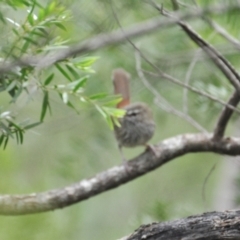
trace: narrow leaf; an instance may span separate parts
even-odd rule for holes
[[[6,147],[9,139],[10,138],[6,137],[4,143],[3,149],[5,150]]]
[[[71,71],[71,73],[75,79],[78,79],[80,76],[76,70],[71,66],[68,64],[66,66],[69,71],[70,73]]]
[[[54,24],[59,28],[65,31],[67,31],[67,30],[64,25],[59,22],[55,22]]]
[[[73,92],[76,92],[79,88],[84,86],[85,85],[87,81],[89,76],[86,76],[82,78],[76,81],[78,81],[78,84],[74,87]]]
[[[24,127],[25,130],[33,128],[43,123],[41,122],[37,122],[30,124]]]
[[[71,77],[70,77],[64,69],[57,63],[55,65],[58,70],[70,81],[72,81]]]
[[[42,109],[40,119],[41,123],[43,121],[46,114],[46,113],[48,106],[49,102],[48,104],[48,96],[49,98],[48,93],[46,90],[44,93],[43,103],[42,104]]]
[[[45,87],[46,86],[52,81],[54,77],[54,73],[52,73],[52,74],[48,76],[46,80],[44,82]]]
[[[108,96],[108,94],[106,93],[100,93],[92,95],[89,97],[89,99],[94,100],[98,99],[102,99]]]
[[[4,140],[5,136],[3,133],[0,138],[0,146],[1,146]]]

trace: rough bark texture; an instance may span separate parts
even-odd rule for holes
[[[235,240],[240,239],[240,211],[227,211],[225,212],[213,212],[205,213],[201,215],[194,216],[169,222],[161,223],[152,223],[147,225],[143,225],[138,229],[131,235],[122,239],[127,240],[164,240],[168,239],[175,240],[198,240],[202,239],[207,240],[214,240],[233,239]]]

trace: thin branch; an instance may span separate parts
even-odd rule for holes
[[[162,109],[167,112],[175,115],[182,119],[183,119],[189,123],[199,131],[205,133],[209,132],[195,120],[190,116],[183,113],[184,112],[179,111],[172,106],[168,107],[167,107],[164,105],[162,103],[160,99],[156,97],[154,101],[155,104]]]
[[[199,54],[201,50],[199,50],[194,57],[189,66],[187,71],[185,79],[184,84],[189,86],[190,79],[194,68],[198,60],[199,56]],[[188,88],[185,88],[184,86],[183,91],[183,112],[186,114],[188,114]]]
[[[40,54],[33,56],[27,56],[20,59],[16,59],[15,61],[2,63],[0,67],[0,74],[9,72],[13,71],[17,67],[26,67],[31,66],[40,69],[48,67],[55,63],[74,56],[80,55],[94,51],[110,45],[117,44],[126,41],[126,38],[132,38],[140,36],[168,27],[175,25],[179,20],[183,20],[194,19],[205,15],[211,13],[217,14],[221,14],[225,13],[229,11],[240,9],[240,3],[234,3],[236,4],[227,5],[221,4],[207,8],[203,9],[195,9],[187,13],[182,14],[180,13],[176,15],[178,19],[164,19],[157,17],[151,19],[134,25],[124,29],[124,34],[121,29],[110,33],[106,33],[98,35],[92,38],[86,40],[74,46],[70,46],[66,49],[60,49],[55,52],[53,52],[46,54]]]
[[[226,29],[225,29],[214,21],[208,18],[204,18],[207,23],[218,33],[234,46],[235,46],[236,49],[240,50],[240,42],[226,31]]]
[[[159,72],[161,73],[155,73],[144,70],[142,71],[152,76],[157,77],[161,77],[166,79],[178,85],[188,89],[193,92],[194,92],[211,100],[217,102],[225,107],[235,111],[236,112],[240,113],[240,110],[237,108],[219,99],[212,96],[189,85],[187,85],[179,80],[165,73]]]
[[[230,109],[225,107],[222,112],[217,122],[214,132],[213,138],[214,140],[218,140],[223,137],[226,129],[227,124],[233,113],[234,112]],[[236,91],[235,91],[227,103],[233,106],[237,106],[240,101],[240,96],[238,92]]]
[[[203,39],[188,25],[182,21],[178,19],[177,23],[194,42],[206,52],[206,53],[227,78],[230,82],[235,88],[236,90],[233,95],[230,99],[228,103],[234,107],[236,107],[240,100],[240,76],[228,60],[227,60],[213,47]],[[222,112],[217,123],[216,127],[214,131],[214,137],[213,135],[214,140],[218,140],[222,138],[224,134],[228,122],[234,111],[225,106]],[[154,7],[162,14],[171,18],[177,19],[177,17],[170,14],[165,11],[160,7],[157,4],[153,3]]]
[[[163,97],[160,94],[149,82],[145,77],[142,70],[141,65],[141,63],[139,51],[135,51],[136,67],[137,72],[139,77],[148,90],[152,92],[156,99],[155,98],[155,103],[159,106],[166,111],[178,116],[188,122],[198,130],[204,133],[208,133],[208,131],[195,120],[191,117],[188,115],[181,112],[176,109]],[[165,107],[164,105],[163,103],[165,103]]]
[[[147,151],[127,162],[128,166],[128,172],[126,172],[124,166],[116,166],[93,177],[68,186],[64,188],[52,190],[47,192],[27,194],[25,195],[0,195],[0,214],[9,215],[18,215],[44,212],[69,206],[119,186],[135,179],[148,172],[149,172],[178,157],[188,153],[199,152],[212,152],[220,154],[224,154],[234,156],[240,155],[240,138],[223,138],[216,142],[212,140],[212,134],[184,134],[167,139],[154,146],[155,154],[151,151]]]
[[[187,24],[182,21],[176,16],[174,16],[164,10],[156,4],[154,3],[155,8],[163,15],[177,20],[177,23],[185,32],[198,46],[202,48],[205,53],[210,57],[215,64],[222,72],[226,77],[239,93],[240,95],[240,76],[228,60],[223,57],[215,48],[208,43]]]
[[[208,181],[208,180],[212,173],[215,169],[217,165],[218,162],[217,162],[212,165],[214,166],[212,166],[204,180],[202,187],[202,199],[204,204],[206,204],[206,200],[205,191],[206,185]]]
[[[122,27],[120,22],[114,9],[111,3],[111,8],[115,19],[119,26],[121,31],[125,34],[126,39],[141,56],[144,60],[158,72],[160,76],[171,81],[172,82],[181,86],[183,86],[188,89],[201,95],[209,98],[210,99],[220,103],[226,107],[236,111],[236,112],[240,112],[235,106],[231,106],[231,105],[224,102],[216,98],[215,98],[208,94],[198,90],[195,88],[185,84],[169,75],[168,75],[163,72],[144,55],[140,50],[126,35],[125,31]],[[179,115],[182,117],[182,114]]]
[[[230,99],[229,98],[228,104],[233,106],[233,108],[237,106],[240,100],[240,76],[238,73],[226,59],[211,46],[206,42],[192,30],[189,26],[184,23],[180,22],[179,24],[185,31],[192,40],[196,43],[211,57],[213,61],[219,68],[224,74],[227,78],[234,86],[236,90]],[[219,118],[214,131],[214,137],[213,135],[214,140],[218,140],[223,137],[228,123],[233,113],[233,110],[228,108],[229,107],[225,107],[222,112]]]

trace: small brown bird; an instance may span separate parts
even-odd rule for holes
[[[113,75],[114,93],[122,96],[122,101],[118,103],[117,108],[121,108],[126,110],[125,116],[119,120],[121,126],[114,126],[114,130],[116,138],[118,142],[119,149],[122,156],[123,162],[126,167],[126,161],[123,155],[122,151],[122,147],[133,147],[137,146],[142,145],[149,147],[147,143],[152,137],[154,133],[155,128],[155,124],[153,119],[153,115],[151,110],[147,104],[139,102],[130,104],[130,97],[129,82],[130,76],[125,70],[121,69],[117,69],[113,71]]]

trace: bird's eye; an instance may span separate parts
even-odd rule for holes
[[[137,116],[138,115],[138,111],[128,111],[127,114],[129,116]]]

